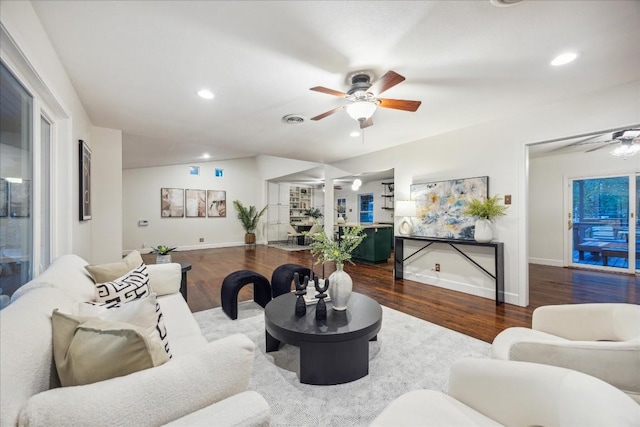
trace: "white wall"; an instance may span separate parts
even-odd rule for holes
[[[395,200],[409,200],[410,184],[476,176],[489,176],[490,195],[512,195],[513,202],[506,217],[500,219],[495,226],[495,239],[505,243],[505,297],[507,302],[524,306],[528,305],[527,228],[527,173],[526,144],[605,129],[621,127],[640,122],[640,81],[551,105],[541,106],[511,117],[462,129],[389,149],[335,163],[331,165],[355,173],[394,168]],[[411,260],[405,267],[405,277],[423,282],[493,298],[493,280],[474,267],[469,268],[468,262],[443,247],[433,249],[427,254]],[[436,260],[440,261],[442,269],[438,274],[430,270]],[[479,254],[480,260],[487,255]]]
[[[374,199],[374,209],[373,222],[391,223],[394,221],[393,210],[387,210],[383,209],[386,199],[381,196],[386,193],[386,186],[382,186],[382,182],[393,182],[393,179],[363,183],[357,191],[351,190],[351,184],[341,185],[342,190],[335,190],[333,207],[336,218],[338,213],[335,213],[338,198],[346,198],[346,210],[347,222],[351,223],[355,223],[359,222],[359,214],[358,195],[373,193]],[[393,207],[393,198],[389,198],[386,201],[388,207]]]
[[[263,184],[254,158],[146,168],[123,170],[122,235],[124,251],[142,248],[143,243],[148,247],[163,244],[171,246],[178,246],[180,250],[243,245],[245,233],[236,215],[232,202],[237,199],[245,205],[254,205],[260,209],[267,203],[263,203]],[[160,188],[176,188],[226,191],[227,209],[227,217],[203,218],[160,218]],[[265,241],[266,214],[261,221],[261,226],[255,231],[259,242]],[[200,166],[200,176],[194,176],[189,174],[189,166]],[[224,169],[224,175],[221,179],[213,176],[216,168]],[[149,225],[145,227],[137,226],[140,219],[149,220]],[[200,243],[198,238],[204,238],[204,242]]]
[[[92,144],[92,218],[90,222],[92,227],[92,263],[102,263],[111,262],[120,259],[122,252],[122,131],[110,129],[93,127],[91,136]]]
[[[640,156],[633,157],[626,159],[610,155],[608,149],[604,149],[590,153],[578,153],[530,159],[529,188],[529,225],[528,229],[529,243],[529,261],[533,263],[555,266],[565,266],[563,257],[567,246],[566,226],[568,219],[565,213],[565,203],[571,195],[570,189],[564,186],[566,178],[583,178],[640,172]]]

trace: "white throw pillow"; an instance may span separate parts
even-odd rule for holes
[[[110,307],[122,303],[145,297],[150,294],[149,277],[146,265],[142,265],[130,271],[123,276],[109,282],[100,283],[96,283],[96,297],[95,299],[97,303],[105,304]]]

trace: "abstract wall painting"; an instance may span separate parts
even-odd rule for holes
[[[206,190],[185,189],[186,211],[186,217],[206,217]]]
[[[207,217],[226,217],[226,191],[208,190],[207,193]]]
[[[414,235],[419,236],[452,239],[473,239],[475,222],[474,218],[463,214],[467,201],[473,198],[478,198],[482,199],[488,197],[488,176],[459,179],[411,185],[410,192],[410,199],[416,201],[418,217],[414,221]]]
[[[161,188],[161,217],[184,217],[184,189],[170,188]]]
[[[92,216],[91,211],[91,151],[88,146],[83,140],[79,140],[79,172],[80,176],[79,183],[79,215],[80,221],[90,220]]]

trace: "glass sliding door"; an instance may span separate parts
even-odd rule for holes
[[[571,180],[572,196],[572,203],[570,215],[571,239],[571,264],[578,266],[591,266],[595,268],[630,270],[630,260],[636,258],[637,244],[634,238],[629,239],[630,233],[636,233],[636,219],[630,222],[631,212],[630,213],[631,179],[628,175],[612,177],[580,179]],[[638,261],[634,260],[631,266],[634,270]]]
[[[23,284],[31,279],[31,266],[33,258],[33,191],[34,187],[33,176],[33,119],[33,98],[1,62],[0,64],[0,286],[3,294],[10,296]]]

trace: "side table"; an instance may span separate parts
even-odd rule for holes
[[[187,299],[187,272],[191,270],[193,268],[192,267],[191,263],[182,262],[180,263],[181,267],[181,280],[180,291],[185,301],[189,301]]]

